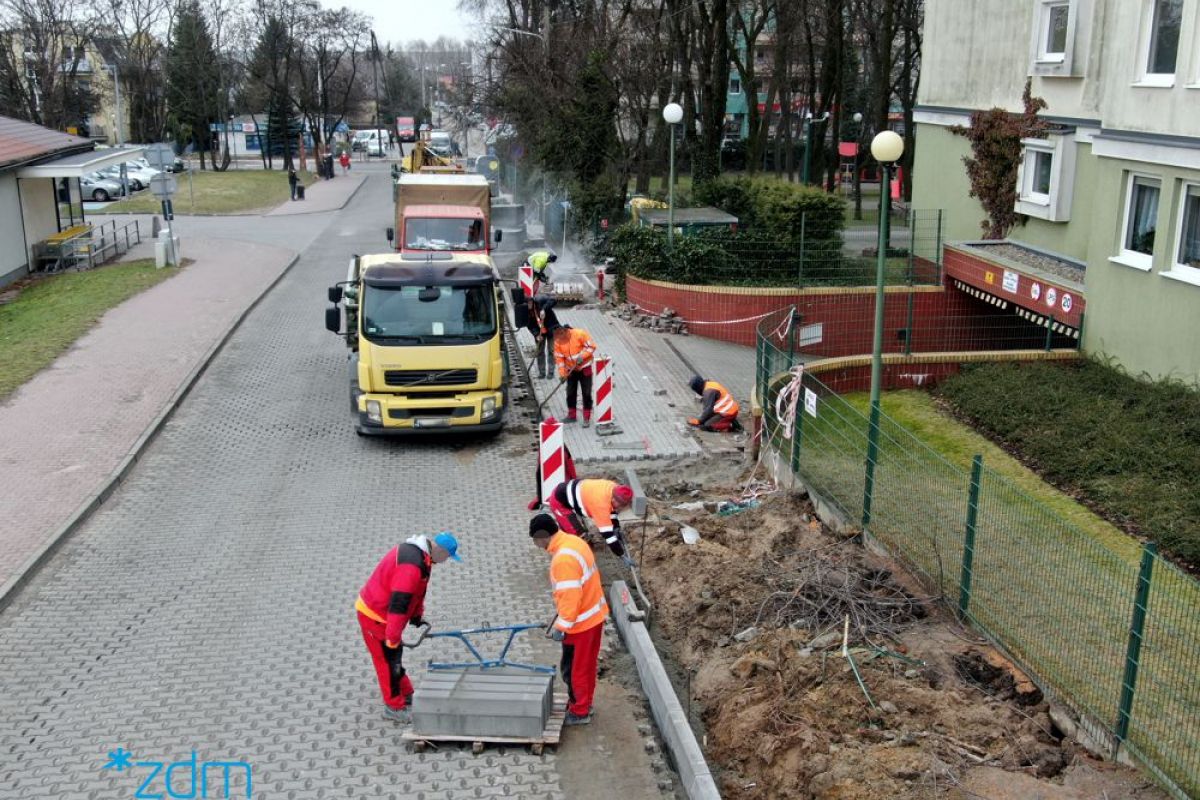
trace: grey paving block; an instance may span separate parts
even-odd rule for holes
[[[421,735],[538,737],[543,732],[551,710],[554,676],[546,673],[483,671],[452,671],[430,670],[416,689],[413,706],[413,731]]]

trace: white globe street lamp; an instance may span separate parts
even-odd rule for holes
[[[870,424],[868,436],[866,475],[862,523],[865,527],[870,523],[874,484],[874,473],[879,451],[878,447],[882,364],[882,338],[884,321],[885,275],[889,236],[891,170],[904,153],[904,140],[893,131],[886,130],[879,133],[873,138],[870,149],[872,154],[880,164],[882,169],[881,175],[874,330],[870,393]]]
[[[666,105],[662,111],[663,120],[668,124],[669,140],[669,170],[668,233],[668,242],[669,246],[673,245],[674,229],[674,197],[675,175],[675,142],[676,134],[675,127],[683,120],[683,108],[677,103],[672,102]]]

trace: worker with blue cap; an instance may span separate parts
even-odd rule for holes
[[[446,531],[431,535],[416,535],[389,551],[378,564],[359,594],[355,606],[363,637],[374,664],[385,707],[384,716],[401,723],[410,721],[410,704],[414,689],[402,665],[402,633],[406,626],[423,624],[424,601],[433,565],[449,560],[460,561],[457,539],[451,532]]]

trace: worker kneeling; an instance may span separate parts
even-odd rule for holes
[[[703,405],[699,417],[688,420],[688,424],[707,431],[734,431],[742,429],[737,420],[740,407],[729,391],[717,381],[708,381],[697,375],[692,377],[689,384],[691,389],[702,398]]]
[[[557,486],[551,495],[549,504],[550,510],[559,527],[566,532],[583,538],[587,533],[587,519],[593,523],[613,554],[623,559],[628,564],[633,563],[625,550],[618,515],[632,504],[633,492],[630,487],[610,480],[600,479],[566,480]]]
[[[599,654],[604,621],[608,613],[600,575],[591,549],[583,539],[560,530],[552,516],[542,513],[531,519],[529,532],[535,544],[551,554],[550,575],[557,615],[549,633],[551,638],[562,643],[561,671],[568,690],[569,703],[564,725],[589,724],[592,719],[592,706],[597,678]]]

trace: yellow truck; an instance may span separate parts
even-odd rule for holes
[[[349,374],[349,405],[359,435],[413,434],[458,431],[492,432],[501,429],[508,406],[509,363],[505,342],[504,310],[499,277],[491,264],[446,254],[413,256],[393,253],[352,258],[346,280],[329,288],[325,327],[344,336],[351,351]]]

